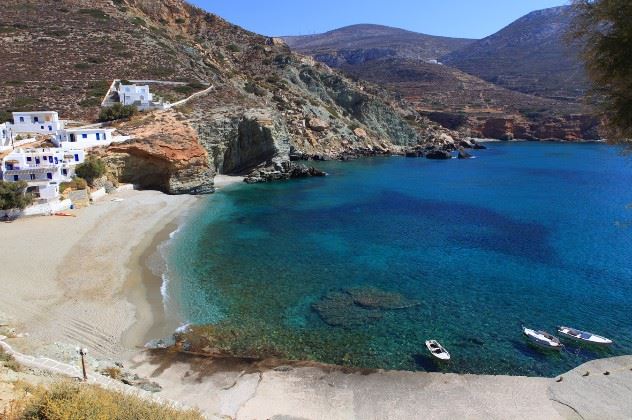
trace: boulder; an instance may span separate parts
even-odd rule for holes
[[[468,159],[473,157],[463,149],[459,149],[458,154],[458,159]]]
[[[429,151],[428,151],[425,156],[427,159],[436,160],[444,160],[451,159],[453,155],[449,152],[444,150],[433,149]]]
[[[325,121],[318,118],[312,118],[308,120],[307,125],[312,131],[321,132],[325,131],[329,128],[329,124]]]
[[[353,131],[356,136],[361,139],[363,139],[367,137],[368,135],[366,131],[364,129],[360,128],[355,128]]]

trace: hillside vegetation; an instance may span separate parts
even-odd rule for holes
[[[51,386],[40,386],[34,387],[23,385],[25,396],[12,402],[7,410],[0,417],[7,420],[67,420],[71,419],[94,420],[108,419],[115,420],[162,420],[166,419],[181,420],[203,420],[204,418],[199,412],[192,410],[182,410],[118,392],[111,391],[95,386],[61,381]]]

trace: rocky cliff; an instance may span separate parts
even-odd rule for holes
[[[446,130],[418,114],[410,104],[373,85],[352,81],[311,58],[292,53],[283,41],[254,34],[180,0],[94,0],[88,4],[82,0],[34,0],[26,4],[19,0],[6,0],[0,18],[0,46],[5,53],[0,65],[0,111],[58,108],[64,117],[89,122],[95,118],[101,98],[111,79],[181,81],[188,85],[151,85],[162,97],[171,97],[212,84],[212,91],[181,106],[172,114],[150,115],[120,126],[122,131],[138,136],[135,141],[110,147],[107,160],[122,180],[173,193],[211,191],[214,173],[242,174],[280,171],[284,174],[310,173],[289,165],[290,155],[305,157],[334,157],[394,152],[402,154],[403,148],[429,142]],[[47,46],[46,60],[37,52],[44,42]],[[162,130],[160,126],[177,127],[180,133]]]

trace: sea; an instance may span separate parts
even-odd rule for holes
[[[365,368],[552,377],[593,359],[632,353],[632,160],[622,148],[599,143],[489,142],[486,150],[474,150],[475,159],[438,161],[399,157],[383,157],[314,163],[329,176],[255,185],[233,185],[209,197],[169,241],[164,292],[169,309],[177,312],[184,324],[213,325],[222,346],[238,356],[249,355],[272,356]],[[555,333],[558,325],[572,326],[612,338],[616,344],[606,349],[568,343],[562,352],[552,352],[533,347],[522,334],[521,326]],[[436,339],[452,354],[449,362],[436,362],[425,348],[425,340]]]

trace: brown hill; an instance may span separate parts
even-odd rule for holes
[[[346,64],[357,64],[378,59],[391,58],[397,58],[414,59],[423,61],[436,60],[445,55],[468,45],[475,41],[469,39],[453,38],[428,35],[386,26],[366,24],[361,24],[342,28],[316,35],[302,36],[287,36],[283,38],[293,50],[313,56],[319,61],[323,62],[333,67],[337,67]]]
[[[513,90],[548,97],[568,100],[582,97],[587,89],[587,82],[583,65],[577,55],[578,49],[567,43],[564,38],[572,19],[572,7],[564,6],[537,11],[530,13],[490,36],[451,53],[442,58],[445,63],[488,81]]]
[[[403,146],[432,141],[443,131],[419,119],[412,108],[379,89],[351,81],[309,58],[293,54],[283,42],[254,34],[180,0],[94,0],[89,3],[82,0],[5,0],[0,18],[0,50],[4,52],[0,65],[0,111],[39,109],[59,109],[63,117],[90,121],[95,117],[101,97],[112,79],[152,79],[193,82],[188,88],[204,83],[213,85],[215,90],[178,108],[173,117],[196,130],[197,140],[208,153],[208,175],[196,164],[194,178],[180,184],[171,179],[160,183],[166,192],[208,191],[213,173],[248,173],[260,167],[267,167],[273,177],[291,170],[289,156],[291,149],[307,155],[367,154],[398,150]],[[138,138],[143,147],[127,147],[125,152],[139,159],[117,158],[117,162],[133,162],[139,171],[146,167],[137,160],[148,155],[147,138]],[[183,94],[176,89],[162,87],[161,95]],[[186,173],[188,168],[178,166],[177,173]],[[145,118],[129,123],[142,125]],[[124,168],[116,167],[117,173],[126,173]],[[154,187],[156,183],[145,181],[146,185]],[[187,185],[175,190],[172,185]]]

